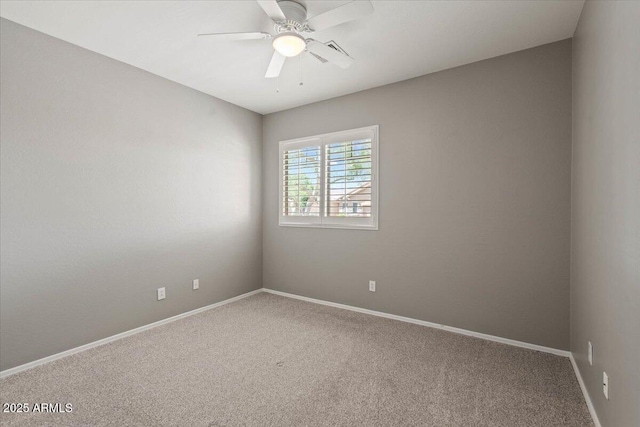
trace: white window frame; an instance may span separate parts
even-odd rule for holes
[[[334,228],[343,229],[378,230],[379,194],[378,190],[379,176],[378,168],[379,162],[379,125],[365,127],[295,139],[280,141],[279,146],[278,212],[279,226],[290,227]],[[326,216],[327,203],[326,198],[326,172],[325,161],[326,145],[365,138],[371,138],[371,217],[330,217]],[[284,198],[283,189],[283,155],[285,151],[309,147],[312,146],[320,146],[320,215],[316,217],[312,216],[285,216],[283,210],[283,202]]]

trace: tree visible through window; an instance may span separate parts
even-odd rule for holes
[[[320,212],[319,198],[320,194],[320,147],[308,147],[306,148],[286,151],[284,154],[283,164],[283,174],[284,178],[283,187],[284,195],[283,204],[284,214],[288,216],[319,216]]]

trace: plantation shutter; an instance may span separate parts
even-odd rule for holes
[[[372,187],[371,138],[352,141],[334,143],[325,145],[326,155],[326,217],[370,217],[372,213]]]
[[[282,152],[283,181],[282,212],[284,216],[311,216],[318,217],[320,214],[320,171],[321,167],[320,160],[320,146],[310,146],[301,148],[287,150]]]

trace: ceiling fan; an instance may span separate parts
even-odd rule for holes
[[[285,62],[286,58],[296,56],[307,51],[319,57],[344,69],[348,68],[354,61],[350,56],[311,38],[305,38],[304,34],[323,30],[364,16],[373,12],[373,6],[369,0],[356,0],[308,19],[306,8],[300,3],[290,0],[257,0],[258,3],[274,23],[275,37],[268,33],[261,32],[219,33],[198,34],[198,36],[212,37],[218,40],[240,40],[273,39],[272,44],[274,49],[274,53],[265,74],[266,78],[278,77]]]

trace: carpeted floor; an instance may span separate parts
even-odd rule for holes
[[[3,379],[0,383],[0,402],[30,402],[73,403],[73,412],[57,414],[0,414],[2,425],[151,426],[501,426],[593,426],[569,359],[406,323],[263,293],[208,311]]]

